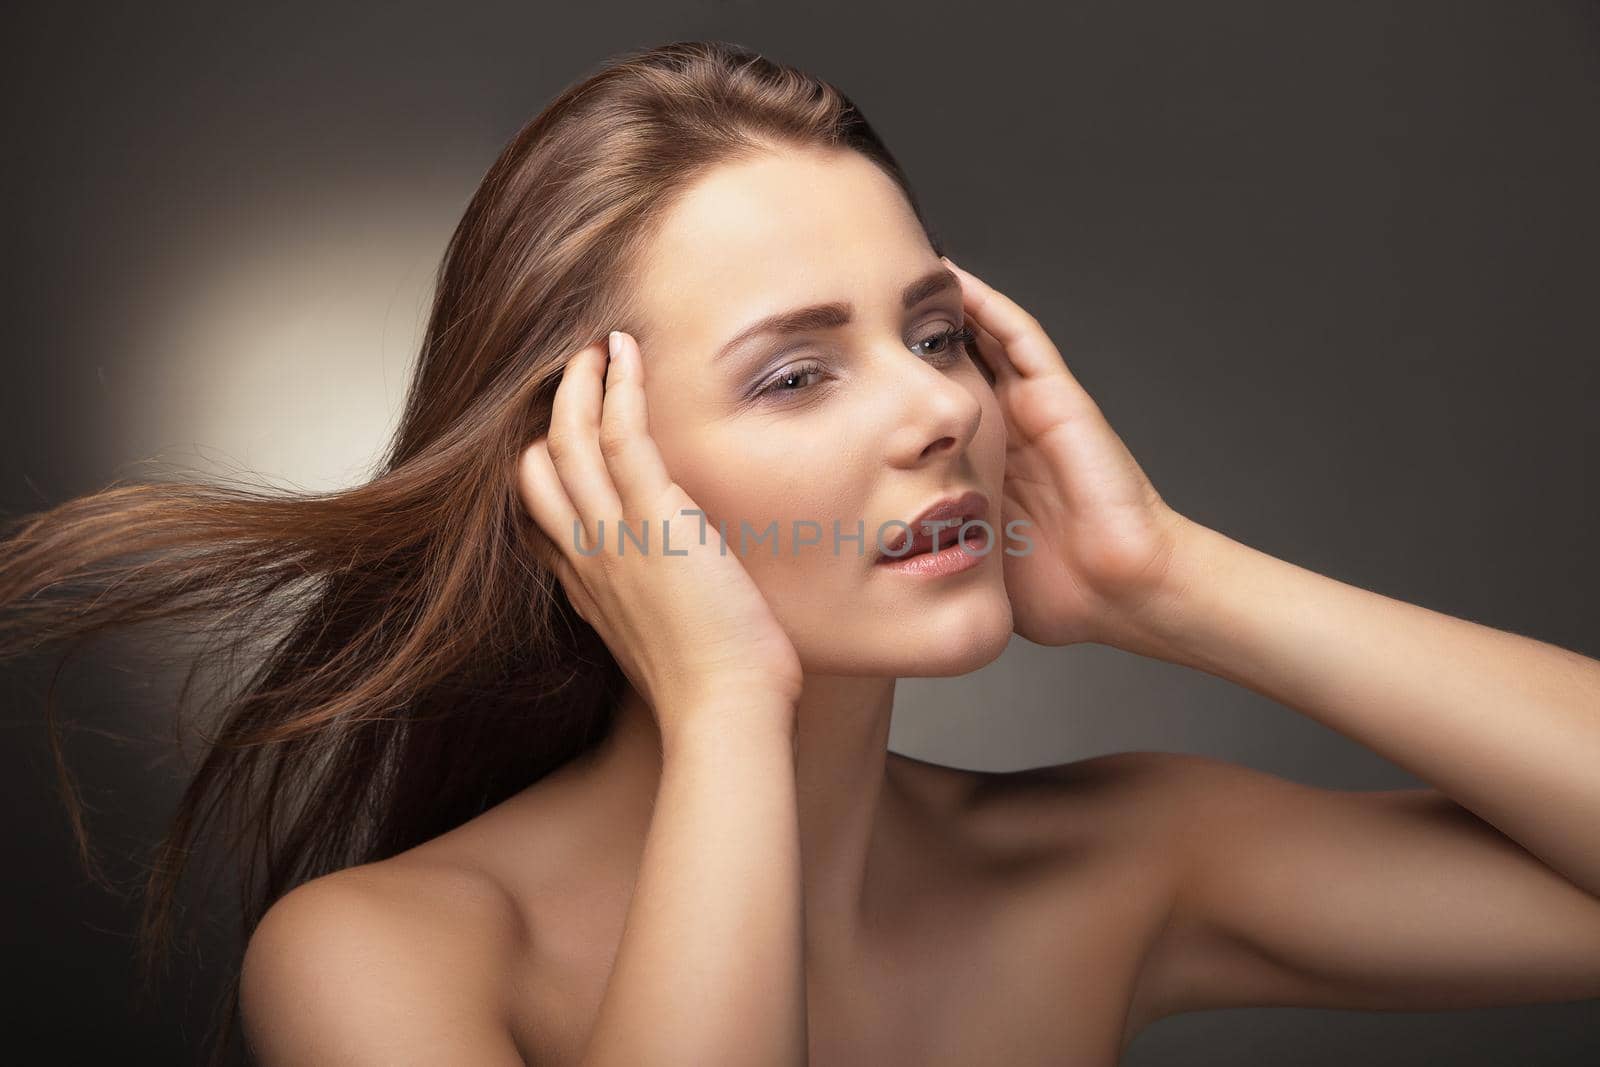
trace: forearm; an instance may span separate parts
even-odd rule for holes
[[[792,730],[782,724],[785,712],[744,706],[722,713],[674,717],[684,724],[663,735],[663,769],[652,818],[617,957],[583,1063],[589,1066],[707,1063],[805,1064],[806,1027],[800,858]]]
[[[1194,523],[1174,561],[1167,590],[1126,623],[1119,645],[1232,680],[1335,729],[1423,779],[1504,833],[1581,888],[1600,897],[1600,701],[1600,662],[1547,643],[1501,631],[1351,586],[1268,555]]]

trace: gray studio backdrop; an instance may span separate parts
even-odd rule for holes
[[[985,4],[778,6],[725,2],[623,5],[154,5],[11,9],[4,48],[7,229],[0,502],[12,514],[98,487],[147,456],[236,464],[305,489],[347,484],[369,468],[395,422],[437,257],[479,177],[514,130],[589,66],[624,48],[695,36],[737,40],[832,78],[857,100],[902,159],[955,257],[1035,311],[1165,497],[1182,512],[1256,547],[1344,581],[1596,656],[1596,586],[1596,249],[1600,228],[1600,8],[1591,3],[1069,3],[1052,11]],[[1203,752],[1323,786],[1368,790],[1421,784],[1375,755],[1285,708],[1210,676],[1101,647],[1039,648],[1017,638],[1002,660],[968,677],[903,681],[891,741],[894,750],[972,768],[1011,769],[1136,748]],[[50,660],[4,667],[7,1035],[55,1062],[187,1062],[221,958],[212,950],[182,962],[163,1001],[144,1009],[128,1002],[132,907],[86,885],[75,866],[38,721]],[[1600,1001],[1429,1014],[1242,1009],[1162,1020],[1133,1045],[1128,1064],[1590,1064],[1600,1046]],[[160,742],[170,690],[111,641],[76,658],[63,679],[63,710],[83,724],[70,749],[107,850],[146,848],[178,794],[174,760]],[[117,743],[95,728],[156,739]]]

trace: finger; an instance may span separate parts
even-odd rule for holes
[[[519,495],[544,537],[534,539],[533,550],[538,562],[553,573],[581,618],[589,621],[592,602],[585,585],[568,558],[568,546],[576,543],[578,518],[562,488],[542,437],[524,450],[519,472]]]
[[[578,516],[586,537],[586,546],[600,545],[600,519],[615,523],[621,516],[621,504],[599,448],[599,426],[603,397],[602,377],[606,358],[604,346],[597,342],[581,349],[567,360],[553,402],[547,446],[556,474]]]
[[[966,323],[975,335],[974,345],[981,360],[990,371],[993,378],[993,384],[997,387],[1021,377],[1009,359],[1003,345],[973,318]]]
[[[557,547],[543,536],[534,541],[534,553],[538,562],[547,574],[541,575],[540,582],[548,595],[554,596],[559,588],[582,617],[589,619],[586,609],[578,605],[590,603],[586,585],[574,566]]]
[[[596,618],[593,598],[589,594],[587,588],[571,563],[564,557],[557,555],[553,562],[553,570],[575,613],[586,623],[592,626]]]
[[[547,540],[561,553],[577,550],[578,516],[559,479],[548,450],[547,440],[542,437],[524,449],[519,466],[518,492],[525,508]],[[541,551],[540,560],[553,568],[553,562]]]
[[[615,330],[616,354],[611,358],[607,372],[599,438],[601,448],[626,515],[635,515],[652,504],[671,483],[659,450],[649,432],[644,388],[642,355],[634,338],[625,332]]]
[[[948,259],[940,257],[961,280],[964,306],[967,312],[1002,345],[1010,363],[1023,378],[1069,372],[1060,353],[1036,318],[1009,298]]]

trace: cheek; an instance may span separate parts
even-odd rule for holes
[[[835,435],[821,435],[822,443],[810,435],[773,434],[739,441],[702,442],[694,452],[677,455],[674,476],[714,523],[724,524],[728,553],[737,557],[785,625],[792,630],[810,630],[821,620],[836,616],[842,589],[859,584],[867,547],[858,557],[855,541],[842,541],[834,552],[833,523],[837,520],[842,537],[853,534],[864,515],[859,495],[868,482]],[[776,523],[776,555],[769,525]],[[748,523],[742,546],[740,522]],[[797,525],[805,544],[796,543]]]
[[[804,520],[819,524],[826,535],[834,518],[840,519],[842,529],[851,530],[857,514],[844,507],[842,494],[832,492],[843,478],[838,465],[793,443],[775,444],[771,441],[704,440],[691,451],[676,451],[668,460],[668,472],[707,514],[710,522],[725,524],[730,553],[738,551],[741,522],[747,525],[745,562],[750,569],[782,562],[788,569],[810,565],[817,548],[802,547],[798,556],[792,554],[794,522]],[[775,522],[779,556],[771,556],[772,536],[767,529]],[[816,536],[816,531],[808,527],[805,536]]]

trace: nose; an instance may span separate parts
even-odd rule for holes
[[[912,467],[929,462],[935,456],[945,455],[951,459],[961,457],[977,432],[982,412],[981,401],[966,384],[947,370],[933,365],[902,349],[899,360],[887,362],[892,381],[887,393],[894,398],[893,426],[887,451],[890,462],[895,466]]]

